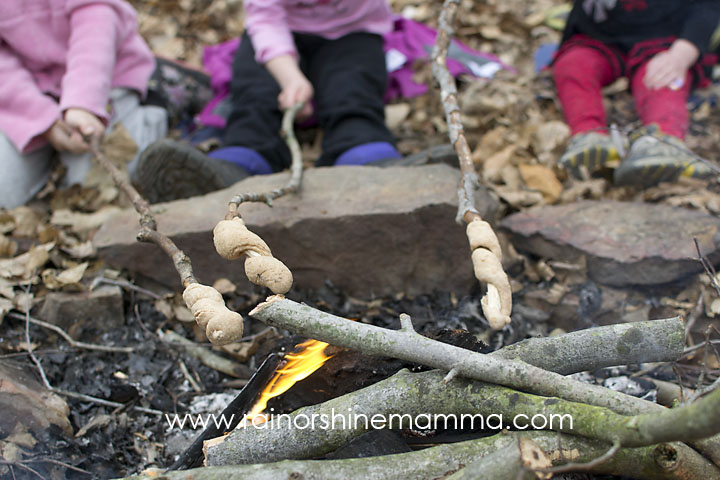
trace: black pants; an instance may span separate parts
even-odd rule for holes
[[[332,165],[340,154],[353,147],[370,142],[395,142],[384,121],[384,96],[387,80],[382,36],[358,31],[334,40],[306,34],[294,34],[294,41],[300,57],[300,68],[313,85],[317,120],[323,131],[323,154],[317,162],[319,166]],[[249,36],[245,34],[234,57],[231,91],[233,110],[229,117],[225,133],[225,144],[245,146],[256,151],[264,157],[275,171],[282,170],[290,165],[290,152],[279,134],[282,116],[277,99],[281,88],[265,67],[254,60],[255,53]]]

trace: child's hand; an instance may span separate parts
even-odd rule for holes
[[[43,134],[50,144],[57,150],[61,152],[82,153],[87,152],[89,147],[79,132],[71,127],[63,120],[59,119]]]
[[[70,108],[65,111],[64,118],[66,124],[78,131],[81,135],[87,139],[93,137],[102,137],[105,131],[105,127],[98,117],[86,110],[79,108]],[[87,146],[89,150],[89,144]]]
[[[314,92],[312,84],[302,75],[284,87],[278,97],[279,106],[281,110],[289,108],[300,102],[304,104],[303,108],[296,115],[300,119],[309,117],[313,111],[311,102]]]
[[[696,61],[699,55],[699,51],[691,42],[681,39],[677,39],[673,44],[670,49],[657,54],[649,61],[644,80],[646,87],[650,89],[658,89],[672,86],[676,82],[684,82],[688,70]]]
[[[297,113],[297,118],[306,118],[312,114],[312,106],[310,102],[314,94],[312,85],[302,72],[298,66],[297,61],[292,55],[284,54],[271,59],[266,63],[266,67],[281,87],[281,91],[278,97],[279,108],[282,110],[293,106],[299,102],[303,102],[304,106],[301,111]]]

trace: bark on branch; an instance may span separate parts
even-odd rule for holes
[[[511,321],[510,316],[512,308],[512,293],[508,278],[502,267],[502,253],[496,236],[491,226],[481,218],[475,206],[474,192],[479,185],[479,180],[472,161],[470,149],[464,133],[458,101],[455,81],[446,64],[447,53],[453,34],[453,26],[455,15],[460,4],[460,0],[445,0],[439,20],[438,32],[432,55],[432,66],[433,74],[440,87],[441,99],[446,116],[449,138],[458,156],[462,175],[460,187],[458,191],[458,207],[457,222],[464,220],[467,224],[467,234],[472,251],[472,259],[475,275],[478,280],[487,284],[487,291],[481,302],[484,315],[493,329],[501,329]]]
[[[543,449],[553,461],[553,465],[560,465],[569,461],[588,462],[600,456],[607,451],[608,445],[602,442],[548,432],[506,432],[495,436],[451,444],[447,444],[419,451],[389,456],[338,460],[283,461],[278,463],[213,467],[140,476],[145,479],[184,480],[284,480],[291,478],[310,480],[344,480],[350,478],[361,478],[369,480],[393,480],[399,478],[410,480],[428,480],[443,477],[498,450],[517,443],[519,436],[529,438]],[[697,479],[720,480],[720,471],[690,448],[681,444],[661,445],[637,448],[622,448],[612,458],[589,471],[593,473],[624,476],[641,480],[678,480]]]
[[[114,182],[128,197],[139,215],[140,230],[137,235],[137,240],[141,242],[156,243],[171,259],[183,285],[186,286],[197,281],[194,276],[192,265],[190,259],[174,243],[171,239],[158,231],[156,221],[148,203],[131,184],[127,176],[122,172],[105,156],[100,145],[100,140],[96,138],[91,141],[91,152],[96,160],[111,176]]]
[[[301,186],[303,170],[301,149],[294,133],[294,122],[296,114],[303,107],[303,103],[299,103],[285,111],[282,122],[281,133],[286,142],[291,154],[290,178],[285,186],[274,190],[270,192],[258,193],[242,193],[235,196],[229,202],[226,220],[241,216],[238,210],[239,206],[245,202],[262,202],[272,207],[272,201],[287,194],[297,192]]]

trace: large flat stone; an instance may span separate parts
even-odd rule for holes
[[[435,290],[466,291],[474,285],[469,247],[463,227],[455,223],[459,170],[441,164],[425,166],[384,168],[366,167],[313,168],[305,172],[301,193],[276,199],[272,209],[262,204],[245,204],[240,209],[249,228],[263,237],[277,257],[293,271],[296,288],[318,288],[328,279],[347,293],[364,297],[402,292],[414,294]],[[215,252],[212,240],[212,228],[225,215],[228,200],[236,193],[268,191],[281,186],[287,181],[287,172],[272,175],[251,177],[230,188],[204,196],[154,206],[160,231],[170,236],[191,259],[199,282],[211,284],[217,278],[226,277],[238,283],[239,287],[248,286],[241,263],[225,261]],[[179,287],[179,279],[169,259],[155,246],[136,242],[138,215],[127,209],[111,219],[95,234],[94,241],[102,258],[112,265],[140,273],[170,286]],[[493,217],[497,205],[484,189],[477,193],[478,207],[485,218]]]
[[[697,239],[702,253],[714,263],[720,261],[719,238],[720,219],[704,213],[665,205],[635,202],[583,201],[567,205],[538,207],[506,217],[501,223],[501,228],[510,232],[515,247],[543,258],[571,261],[581,255],[586,255],[589,276],[599,283],[613,286],[650,285],[668,283],[702,270],[693,239]]]

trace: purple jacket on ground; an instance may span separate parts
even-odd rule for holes
[[[81,108],[89,111],[105,121],[109,121],[108,103],[110,90],[115,87],[126,87],[144,94],[148,80],[154,68],[154,59],[148,47],[137,32],[136,13],[128,3],[122,0],[1,0],[0,5],[0,129],[13,143],[19,151],[27,152],[46,143],[41,135],[69,108]]]

